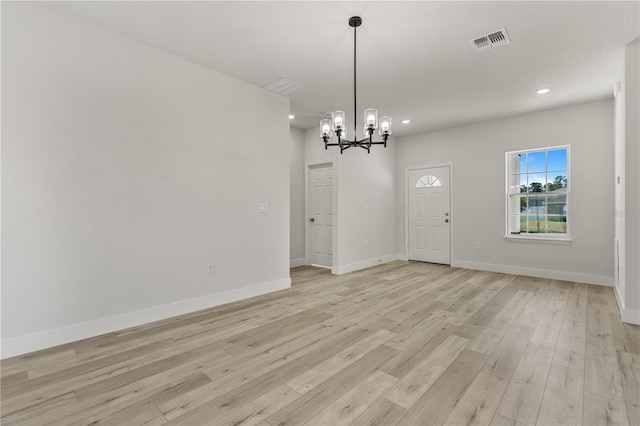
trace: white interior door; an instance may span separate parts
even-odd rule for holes
[[[318,266],[331,267],[333,264],[333,203],[334,175],[332,166],[323,165],[309,168],[309,213],[311,263]]]
[[[433,263],[450,264],[451,260],[450,250],[451,244],[450,219],[450,166],[438,167],[412,170],[408,171],[408,221],[409,259]]]

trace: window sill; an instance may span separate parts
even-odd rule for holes
[[[570,236],[562,237],[537,236],[533,236],[525,235],[527,236],[515,235],[506,235],[504,240],[519,241],[529,241],[539,243],[544,243],[567,244],[571,244],[573,240]]]

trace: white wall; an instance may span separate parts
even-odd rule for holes
[[[305,265],[305,227],[306,223],[305,216],[305,166],[304,162],[305,150],[304,130],[290,127],[290,148],[289,152],[290,170],[290,266],[294,267]]]
[[[453,249],[452,265],[457,266],[500,271],[610,285],[613,280],[613,244],[614,220],[604,212],[614,206],[610,180],[613,175],[613,101],[601,101],[434,132],[401,139],[398,143],[398,176],[401,193],[398,204],[398,251],[405,252],[405,201],[406,188],[405,171],[407,167],[453,162],[453,203],[452,207]],[[505,151],[571,144],[571,218],[573,240],[570,244],[505,240]],[[473,249],[476,241],[480,242],[480,250]]]
[[[625,172],[627,184],[625,188],[626,194],[625,200],[628,213],[625,225],[625,232],[627,237],[626,246],[626,271],[625,308],[627,312],[623,317],[626,321],[640,324],[640,118],[640,42],[638,40],[626,47],[625,56],[625,83],[626,101],[625,140],[626,144],[625,151],[626,163]]]
[[[330,147],[326,151],[317,129],[310,129],[305,132],[305,162],[315,164],[325,162],[332,162],[335,170],[337,191],[334,200],[335,217],[334,230],[334,258],[333,273],[340,274],[361,269],[396,259],[396,201],[397,183],[395,174],[397,145],[395,138],[390,138],[387,148],[380,146],[373,146],[369,154],[361,148],[350,148],[341,155],[338,147]],[[347,123],[348,129],[353,129],[353,123]]]
[[[640,162],[640,100],[640,43],[635,41],[624,48],[624,70],[621,76],[621,90],[615,100],[615,118],[616,126],[615,149],[615,176],[620,178],[620,182],[615,184],[615,237],[620,246],[619,263],[619,274],[616,292],[621,310],[622,320],[640,325],[640,253],[640,170],[638,166]]]
[[[373,146],[369,154],[361,148],[351,148],[338,157],[338,235],[339,261],[335,266],[335,273],[344,273],[397,259],[396,242],[396,200],[397,185],[395,169],[397,146],[395,139],[390,139],[387,148],[380,146]]]
[[[285,98],[47,10],[24,3],[2,3],[2,356],[9,356],[289,286],[289,104]],[[269,203],[269,213],[257,214],[256,203]],[[216,274],[207,275],[207,263],[215,261]],[[244,118],[254,117],[249,126]]]

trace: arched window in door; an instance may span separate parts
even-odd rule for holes
[[[415,187],[418,188],[423,188],[438,187],[442,186],[442,184],[440,180],[436,177],[432,175],[425,175],[420,178],[417,182]]]

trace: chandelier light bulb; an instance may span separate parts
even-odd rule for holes
[[[379,131],[380,135],[390,135],[392,132],[392,128],[391,130],[392,125],[392,121],[391,117],[387,116],[385,116],[381,118],[381,122]]]
[[[336,117],[335,120],[335,124],[336,128],[341,128],[343,124],[342,118],[340,117]]]
[[[328,138],[331,137],[331,120],[327,119],[323,119],[325,120],[321,120],[320,125],[321,135],[323,138],[326,137]]]
[[[375,124],[375,116],[371,114],[367,116],[367,123],[368,125],[372,125]]]

